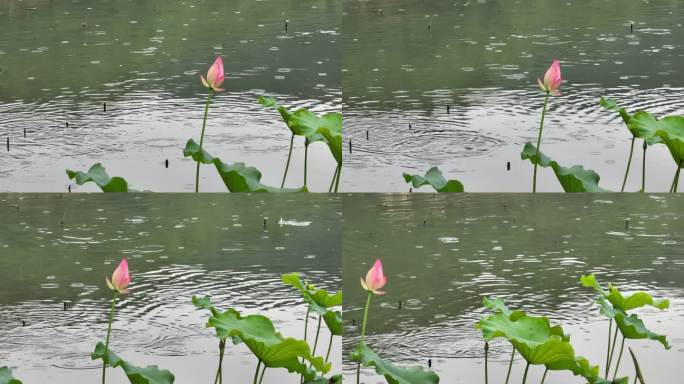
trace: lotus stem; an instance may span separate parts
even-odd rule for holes
[[[544,384],[545,380],[548,370],[548,368],[546,368],[542,377],[541,383],[539,384]]]
[[[260,379],[259,380],[259,384],[260,384],[264,381],[263,380],[267,366],[266,368],[265,364],[261,373]]]
[[[524,373],[522,384],[525,384],[526,382],[528,372],[530,364],[531,363],[527,362],[526,367]]]
[[[222,361],[224,356],[225,344],[225,339],[221,339],[219,343],[219,364],[217,370],[215,381],[215,384],[218,383],[222,384]]]
[[[330,338],[326,355],[325,362],[326,363],[328,362],[332,347],[334,334],[331,332]]]
[[[369,291],[364,311],[364,315],[362,324],[362,328],[360,341],[359,345],[363,346],[364,344],[366,324],[367,320],[368,312],[372,296],[372,292]],[[361,362],[358,362],[357,365],[357,381],[356,379],[357,384],[360,384],[360,368]]]
[[[319,315],[317,330],[315,338],[314,346],[312,351],[312,355],[315,355],[316,350],[320,332],[322,316]]]
[[[646,384],[639,366],[636,356],[632,350],[633,349],[629,348],[629,351],[632,357],[635,367],[636,372],[636,376],[634,382],[635,384],[636,382],[637,377],[638,378],[641,384]]]
[[[295,137],[294,132],[291,136],[290,144],[289,149],[286,165],[283,177],[281,184],[281,188],[284,188],[285,183],[290,163],[292,153],[294,137]]]
[[[304,333],[304,339],[305,343],[307,341],[308,325],[308,321],[311,308],[308,305],[305,318]],[[303,375],[304,374],[300,375],[300,383],[303,383],[304,377],[303,379]],[[304,362],[304,359],[301,360]]]
[[[537,156],[539,158],[541,141],[545,115],[549,98],[550,92],[547,91],[546,93],[544,105],[542,113],[540,126],[538,135],[537,146]],[[536,163],[534,164],[533,185],[533,193],[537,192],[536,191],[536,187],[537,173],[538,164]]]
[[[511,372],[515,354],[515,347],[513,347],[513,348],[510,360],[507,374],[505,383],[508,384]]]
[[[614,335],[610,354],[608,362],[606,369],[606,380],[608,380],[608,377],[609,369],[612,363],[612,359],[615,351],[616,343],[617,338],[619,329],[618,329],[616,325],[616,329]]]
[[[646,164],[645,166],[646,158],[646,153],[648,146],[647,142],[645,141],[644,141],[643,146],[643,150],[642,171],[642,185],[641,192],[645,192],[646,172]]]
[[[304,187],[308,186],[307,185],[307,168],[308,154],[308,150],[309,142],[307,137],[305,140],[305,147],[304,166]]]
[[[342,168],[342,164],[339,164],[338,167],[337,177],[336,178],[334,192],[337,193],[338,191],[339,184],[341,175]]]
[[[616,365],[613,377],[613,381],[615,381],[619,367],[620,362],[623,351],[625,340],[624,334],[623,336],[620,349],[620,350],[616,364]]]
[[[634,136],[633,135],[631,142],[630,152],[628,160],[627,167],[623,181],[621,189],[621,192],[625,192],[624,191],[630,168],[633,155],[634,146],[636,137]]]
[[[118,291],[114,291],[114,293],[110,309],[109,318],[108,329],[106,338],[104,356],[103,360],[102,375],[102,384],[105,384],[106,380],[106,376],[107,356],[108,349],[111,333],[113,318],[114,315],[117,296]]]
[[[253,382],[255,384],[257,384],[257,380],[258,378],[261,365],[261,360],[259,360],[254,377]]]
[[[199,187],[199,173],[201,161],[203,143],[209,106],[211,101],[212,94],[212,90],[209,90],[206,101],[203,122],[202,129],[200,138],[198,160],[196,170],[196,179],[195,192],[198,193]]]
[[[488,342],[485,342],[484,351],[485,349],[485,384],[488,384],[488,353],[489,347]]]
[[[609,372],[610,357],[611,347],[612,326],[612,318],[609,318],[609,331],[608,336],[607,351],[606,362],[605,373],[605,377],[607,377]]]
[[[335,171],[332,178],[329,188],[328,193],[332,192],[333,188],[333,187],[335,184],[335,183],[339,169],[339,166],[335,168]]]
[[[677,170],[675,174],[675,179],[674,177],[673,184],[671,189],[671,193],[672,192],[676,193],[678,188],[679,178],[681,169],[684,164],[684,160],[683,160],[679,162]]]

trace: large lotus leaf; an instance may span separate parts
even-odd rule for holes
[[[11,371],[7,366],[2,366],[4,367],[0,367],[0,384],[22,384],[22,382],[12,376],[12,372]]]
[[[259,103],[265,107],[270,108],[276,108],[280,114],[283,120],[294,135],[306,137],[310,143],[318,141],[326,142],[326,138],[321,134],[317,132],[320,127],[329,127],[331,118],[328,113],[322,117],[318,117],[315,113],[306,108],[299,109],[294,112],[290,112],[284,107],[279,105],[275,99],[271,97],[262,97],[259,97]],[[341,127],[341,114],[335,114],[339,116]]]
[[[669,299],[656,300],[648,293],[641,291],[635,292],[625,297],[619,290],[619,289],[611,284],[609,284],[608,291],[604,290],[600,285],[600,284],[594,274],[586,276],[581,276],[580,279],[582,286],[592,288],[604,298],[610,302],[615,308],[627,311],[647,306],[651,306],[661,310],[667,309],[669,306]],[[609,313],[603,313],[607,315]]]
[[[677,164],[684,169],[684,117],[680,116],[670,116],[661,120],[660,128],[654,133],[659,137],[660,137],[667,146],[676,164]]]
[[[483,297],[483,304],[485,308],[492,310],[496,312],[501,312],[509,315],[512,311],[508,308],[503,299],[499,298],[490,299],[487,297]]]
[[[576,165],[569,168],[561,166],[557,162],[552,160],[541,152],[538,152],[535,146],[530,143],[526,143],[521,154],[521,159],[526,160],[530,160],[531,164],[536,164],[543,167],[551,167],[565,192],[605,192],[607,191],[599,187],[600,176],[592,170],[586,169],[579,165]]]
[[[324,124],[324,126],[319,127],[316,132],[324,137],[331,153],[338,164],[342,164],[343,159],[342,156],[342,114],[338,113],[328,113],[321,118]]]
[[[142,368],[132,365],[121,358],[109,349],[105,349],[105,345],[100,342],[96,346],[95,350],[91,355],[92,360],[101,359],[108,365],[114,368],[121,367],[127,376],[131,384],[172,384],[175,379],[174,375],[167,370],[161,369],[154,365],[152,365]]]
[[[323,319],[328,328],[333,335],[338,336],[342,336],[343,326],[343,320],[341,311],[330,311],[323,315]]]
[[[575,358],[571,360],[563,360],[554,362],[545,366],[550,370],[567,370],[572,372],[576,376],[582,376],[590,383],[595,383],[599,378],[599,366],[595,365],[591,365],[587,359],[581,356],[575,356]]]
[[[439,376],[431,370],[427,370],[420,367],[403,368],[394,365],[382,359],[372,350],[364,344],[360,344],[351,354],[352,361],[358,362],[362,363],[365,367],[374,367],[377,374],[384,376],[389,384],[435,384],[439,383]]]
[[[309,380],[304,381],[304,384],[341,384],[342,382],[342,376],[343,375],[339,374],[329,377],[331,378],[317,377],[315,379]]]
[[[627,124],[628,128],[635,137],[643,139],[650,145],[656,144],[662,141],[660,137],[655,134],[662,127],[664,123],[646,111],[639,111],[633,115]]]
[[[128,192],[128,185],[126,180],[120,177],[111,177],[107,174],[105,168],[100,163],[96,163],[86,172],[67,170],[66,172],[69,178],[70,179],[74,179],[79,186],[89,182],[94,182],[104,192]]]
[[[599,104],[603,107],[608,110],[616,111],[621,117],[623,121],[627,126],[632,116],[623,108],[618,106],[614,100],[601,97]]]
[[[309,305],[312,310],[322,316],[331,333],[337,336],[341,335],[342,329],[342,316],[340,312],[330,310],[330,308],[342,305],[342,291],[330,295],[326,290],[317,288],[311,284],[306,283],[302,281],[297,273],[283,274],[282,279],[283,283],[290,285],[299,290],[305,300]]]
[[[240,339],[265,366],[272,368],[284,368],[291,372],[301,373],[307,379],[314,379],[317,371],[327,373],[332,366],[321,357],[315,357],[311,355],[311,351],[306,341],[292,338],[286,338],[276,331],[274,326],[270,319],[261,315],[250,315],[243,318],[239,312],[233,309],[229,309],[224,312],[212,315],[206,326],[216,328],[217,335],[221,340],[230,337]],[[299,360],[301,358],[310,362],[315,371],[309,368]]]
[[[413,188],[419,188],[425,185],[430,185],[438,192],[464,192],[464,186],[459,180],[446,180],[438,167],[433,167],[428,170],[424,176],[416,175],[411,175],[406,173],[402,173],[406,183],[412,183]]]
[[[204,164],[209,164],[214,161],[214,157],[207,152],[203,147],[200,154],[199,144],[194,141],[194,139],[189,139],[183,152],[184,157],[190,156],[195,162],[199,161]]]
[[[667,340],[666,336],[655,333],[646,328],[642,320],[635,314],[627,315],[623,310],[617,310],[614,319],[622,335],[627,339],[648,339],[660,342],[666,349],[670,349],[671,347]]]

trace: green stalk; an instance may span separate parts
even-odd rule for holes
[[[548,370],[548,368],[545,369],[545,370],[540,384],[544,384],[545,380]]]
[[[682,161],[680,161],[680,163],[678,165],[677,171],[676,171],[671,192],[677,193],[675,192],[677,192],[679,180],[680,172],[684,162],[684,160]]]
[[[616,361],[616,365],[613,377],[613,380],[614,382],[617,375],[617,374],[620,362],[623,351],[625,341],[625,337],[623,336],[617,362]]]
[[[257,381],[259,374],[261,364],[261,360],[259,360],[254,377],[253,383],[256,384],[257,384]]]
[[[645,192],[646,170],[646,166],[645,164],[646,158],[646,153],[648,145],[646,141],[644,141],[643,148],[642,172],[642,187],[641,192]]]
[[[316,350],[320,332],[322,316],[319,315],[317,330],[315,338],[314,346],[312,352],[312,356],[315,355]]]
[[[364,346],[366,324],[368,312],[372,296],[372,292],[369,291],[364,311],[364,315],[362,325],[362,329],[360,341],[359,345]],[[358,362],[357,365],[357,381],[356,379],[357,384],[361,383],[360,382],[360,362]]]
[[[102,376],[102,384],[105,384],[105,380],[106,380],[105,376],[107,363],[106,359],[110,338],[113,318],[115,310],[115,306],[118,292],[114,290],[114,295],[112,301],[110,309],[108,329],[105,345],[105,358],[103,359]]]
[[[293,141],[295,136],[293,132],[291,137],[289,149],[288,156],[284,173],[283,178],[281,184],[281,188],[284,188],[285,183],[290,163],[292,153],[293,145]]]
[[[546,94],[543,110],[541,120],[538,136],[537,145],[537,157],[539,156],[540,150],[541,141],[545,115],[549,98],[550,92],[547,91]],[[537,173],[538,164],[534,164],[533,187],[533,193],[537,192],[536,191],[536,187]]]
[[[222,361],[224,356],[225,344],[225,339],[221,339],[219,343],[220,356],[219,359],[219,364],[218,366],[214,384],[218,383],[222,383]]]
[[[488,342],[485,342],[485,348],[484,346],[485,352],[485,384],[488,384],[488,353],[489,347]]]
[[[260,384],[262,383],[266,369],[267,367],[264,365],[260,378],[259,383]]]
[[[209,90],[205,106],[204,116],[201,134],[199,148],[199,152],[196,171],[196,182],[195,191],[197,194],[199,187],[199,173],[201,161],[203,142],[205,131],[208,112],[209,107],[212,95],[212,90]]]
[[[309,316],[311,308],[308,305],[307,310],[307,311],[305,319],[304,335],[304,339],[305,343],[307,341],[308,323]],[[303,383],[303,375],[304,374],[300,375],[300,383]],[[304,362],[304,359],[302,359],[302,362]]]
[[[339,169],[339,166],[335,168],[335,171],[332,178],[329,188],[328,193],[332,192],[333,188],[333,187],[335,184],[335,183]]]
[[[608,377],[610,360],[611,345],[612,327],[612,318],[609,318],[609,332],[608,336],[607,353],[606,360],[605,375],[606,379]]]
[[[634,146],[636,137],[634,135],[631,141],[631,143],[630,152],[628,160],[627,167],[623,181],[621,189],[621,192],[625,192],[624,191],[630,168],[633,155]]]
[[[333,342],[333,338],[334,336],[332,332],[331,333],[329,343],[326,355],[325,362],[326,363],[328,362],[331,351],[332,346]]]
[[[336,194],[338,191],[338,190],[341,174],[342,166],[340,163],[338,166],[337,178],[336,179],[334,191]]]
[[[309,142],[307,137],[305,140],[305,148],[304,167],[304,187],[308,186],[307,185],[307,166],[308,154],[308,150]]]
[[[630,347],[629,351],[633,359],[634,365],[635,365],[636,375],[634,382],[635,384],[636,382],[637,377],[638,378],[641,384],[645,384],[645,381],[636,357]]]
[[[525,384],[526,382],[528,371],[530,364],[531,363],[527,362],[526,369],[525,368],[522,384]]]
[[[609,368],[610,367],[612,363],[612,359],[615,351],[616,343],[617,338],[619,329],[618,329],[616,325],[616,329],[615,331],[613,340],[610,354],[608,362],[606,369],[606,380],[608,380],[608,376]]]
[[[507,374],[505,383],[508,384],[512,368],[512,365],[514,361],[515,351],[516,351],[514,346],[513,349],[510,360]]]

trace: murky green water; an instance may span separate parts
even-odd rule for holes
[[[342,39],[345,136],[353,141],[353,153],[344,157],[349,170],[344,184],[347,191],[408,191],[400,173],[407,170],[424,172],[436,164],[452,177],[461,179],[469,191],[531,191],[532,167],[519,159],[524,142],[535,141],[544,97],[535,84],[555,57],[561,61],[564,82],[561,96],[552,98],[545,126],[543,151],[564,165],[581,164],[598,172],[606,189],[619,190],[626,164],[631,136],[619,119],[597,105],[601,95],[615,98],[630,111],[645,109],[659,115],[684,113],[682,78],[684,59],[681,53],[684,30],[681,17],[684,7],[680,1],[576,1],[566,2],[527,0],[513,1],[345,0]],[[665,146],[649,149],[647,191],[667,191],[676,168]],[[542,172],[543,191],[561,190],[551,172]],[[639,190],[640,172],[635,168],[626,190]],[[513,168],[507,172],[506,163],[510,161]]]
[[[656,296],[671,298],[671,308],[663,312],[644,310],[640,314],[650,329],[668,336],[673,348],[667,351],[659,343],[627,341],[637,354],[647,382],[667,383],[684,374],[680,363],[684,355],[684,331],[681,326],[684,313],[684,229],[684,199],[677,196],[629,195],[574,195],[559,199],[552,195],[504,195],[496,194],[452,196],[391,194],[387,195],[358,195],[344,199],[343,262],[346,331],[344,337],[345,359],[357,340],[366,297],[358,282],[376,258],[382,258],[388,280],[384,295],[374,297],[367,328],[367,342],[382,356],[401,364],[426,366],[429,358],[444,383],[484,383],[483,339],[474,326],[484,313],[481,303],[483,296],[503,297],[510,305],[537,315],[546,315],[570,332],[576,351],[596,364],[604,364],[608,323],[599,314],[593,302],[593,293],[579,285],[579,275],[594,273],[605,283],[613,281],[626,291],[647,290]],[[490,380],[503,381],[510,356],[510,347],[499,341],[491,349]],[[545,383],[582,383],[569,374],[551,372]],[[539,383],[544,369],[531,368],[529,382]],[[511,381],[520,382],[524,365],[518,360]],[[631,359],[622,361],[620,371],[633,376]],[[347,359],[344,372],[349,380],[354,376],[355,368]],[[385,382],[367,370],[364,383]]]
[[[87,1],[12,0],[0,2],[0,137],[11,140],[11,149],[0,151],[0,191],[65,191],[68,181],[64,173],[66,168],[86,169],[99,160],[115,175],[123,176],[138,190],[171,191],[193,191],[193,164],[181,155],[187,139],[199,137],[206,92],[198,80],[218,54],[224,58],[227,92],[216,97],[211,107],[205,147],[228,162],[242,161],[262,169],[265,183],[276,184],[282,176],[290,134],[276,112],[266,110],[255,102],[262,93],[276,96],[285,106],[308,107],[318,112],[339,111],[341,97],[339,36],[341,32],[341,2],[334,0],[249,0],[153,1],[101,0]],[[313,145],[308,159],[318,164],[309,176],[315,189],[326,190],[336,164],[324,145]],[[216,171],[206,166],[203,175],[205,191],[225,191]],[[291,173],[291,185],[301,185],[301,166]],[[295,151],[294,165],[303,162],[301,151]],[[167,158],[171,162],[168,170],[162,165]]]
[[[192,295],[210,295],[220,308],[233,307],[245,313],[261,313],[269,316],[283,335],[302,338],[306,308],[297,292],[281,283],[281,273],[299,272],[322,287],[339,290],[341,285],[340,202],[338,198],[323,196],[294,196],[287,199],[265,199],[261,196],[157,195],[118,196],[104,195],[10,195],[0,196],[0,209],[3,219],[0,223],[0,366],[9,364],[17,377],[28,383],[58,383],[93,382],[99,378],[99,364],[89,358],[95,344],[106,336],[108,306],[112,293],[105,286],[105,277],[112,272],[121,257],[128,257],[132,275],[131,294],[122,298],[113,326],[112,349],[136,365],[156,364],[173,372],[177,383],[209,382],[214,379],[218,350],[214,332],[204,327],[208,316],[191,305]],[[225,368],[234,382],[251,382],[256,362],[244,346],[226,348]],[[300,379],[282,369],[269,369],[263,382],[276,383],[298,383]],[[332,357],[335,373],[341,370],[341,347],[339,338],[335,338]],[[125,377],[117,370],[110,370],[110,383],[125,383]],[[329,333],[322,331],[319,351],[328,345]]]

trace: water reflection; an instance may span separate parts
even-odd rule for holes
[[[400,363],[425,365],[429,358],[445,382],[484,382],[482,360],[483,339],[474,326],[483,314],[482,296],[503,296],[512,307],[524,309],[534,314],[548,316],[568,329],[577,350],[596,364],[604,362],[607,325],[592,302],[593,292],[581,287],[578,279],[581,274],[596,273],[604,282],[613,281],[627,291],[646,290],[657,296],[671,298],[671,308],[664,312],[642,311],[648,327],[667,335],[673,346],[669,352],[652,343],[630,342],[651,381],[662,382],[682,371],[676,362],[684,356],[684,337],[680,325],[683,317],[684,289],[681,279],[684,268],[681,224],[684,200],[675,196],[624,196],[615,194],[599,199],[594,195],[569,196],[560,200],[551,195],[476,195],[450,196],[414,195],[357,195],[344,199],[345,219],[343,237],[346,334],[344,340],[345,352],[354,346],[359,330],[351,321],[359,325],[365,298],[358,281],[376,257],[382,258],[388,278],[387,295],[376,297],[367,330],[369,344],[382,355]],[[504,375],[511,349],[504,343],[495,343],[490,352],[495,358],[494,370]],[[566,375],[559,373],[549,377],[549,383],[575,383]],[[633,372],[631,364],[623,362],[621,369],[627,374]],[[346,375],[354,375],[353,365],[347,364]],[[543,372],[532,372],[538,383]],[[520,376],[525,366],[518,365]]]
[[[113,350],[138,365],[156,364],[173,371],[179,383],[212,380],[217,360],[217,342],[211,330],[205,329],[207,314],[195,310],[189,299],[194,295],[211,295],[218,308],[234,307],[247,313],[262,313],[273,319],[275,325],[284,335],[301,338],[306,307],[295,290],[282,284],[280,274],[297,271],[326,289],[340,289],[339,199],[320,195],[295,197],[288,199],[265,199],[261,196],[144,195],[134,197],[94,195],[84,197],[51,194],[47,195],[6,195],[0,197],[0,206],[4,219],[0,226],[0,364],[16,368],[16,376],[27,382],[71,383],[92,381],[97,376],[99,364],[88,357],[96,342],[104,338],[106,330],[106,310],[111,296],[104,284],[104,277],[112,272],[122,255],[129,259],[133,278],[131,293],[121,299],[114,326]],[[226,349],[226,370],[234,373],[236,382],[249,382],[256,363],[244,346]],[[271,369],[263,381],[282,383],[298,383],[298,377],[289,377],[284,370]],[[333,345],[334,366],[340,371],[340,340]],[[297,222],[311,222],[308,226],[277,225],[280,217]],[[111,370],[113,384],[126,382],[117,370]],[[327,347],[328,334],[322,330],[323,345]]]

